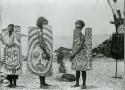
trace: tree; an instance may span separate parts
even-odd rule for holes
[[[95,56],[99,54],[102,54],[104,56],[114,58],[120,59],[124,58],[124,35],[122,34],[120,34],[114,38],[113,34],[111,38],[110,36],[110,38],[105,40],[105,41],[100,44],[95,48],[92,50],[93,56]]]

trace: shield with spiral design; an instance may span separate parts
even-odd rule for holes
[[[52,40],[53,39],[52,35],[52,31],[51,26],[44,26],[43,29],[43,36],[39,37],[39,33],[41,33],[40,29],[36,27],[29,27],[28,38],[28,44],[29,48],[28,55],[28,68],[30,72],[36,75],[41,76],[48,76],[52,75],[52,50],[53,52],[52,46],[53,48],[52,43],[53,43]],[[50,60],[49,60],[45,58],[46,56],[46,55],[43,49],[41,48],[42,44],[40,43],[40,39],[44,39],[45,42],[43,43],[45,43],[44,48],[48,53],[50,56]]]

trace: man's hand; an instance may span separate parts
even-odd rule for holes
[[[49,61],[50,60],[50,56],[48,52],[46,51],[45,46],[46,48],[46,43],[44,42],[40,44],[40,46],[43,51],[44,52],[42,57],[45,59],[47,59]]]

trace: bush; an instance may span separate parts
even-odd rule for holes
[[[97,47],[92,50],[93,56],[94,57],[98,56],[100,54],[104,55],[106,57],[110,57],[116,59],[123,59],[124,57],[124,34],[123,33],[115,35],[117,34],[115,33],[111,35],[113,36],[112,37],[106,40],[97,46]]]
[[[111,57],[111,38],[106,40],[100,44],[95,48],[92,50],[93,56],[95,57],[99,54],[101,54],[107,57]]]

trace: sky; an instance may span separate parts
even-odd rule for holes
[[[36,26],[36,21],[38,17],[42,16],[48,19],[50,25],[52,25],[53,29],[53,34],[62,36],[65,35],[71,35],[73,34],[74,24],[76,20],[80,19],[84,21],[86,25],[85,24],[85,28],[90,27],[91,27],[93,31],[93,35],[104,34],[110,34],[115,31],[115,29],[114,25],[110,24],[110,21],[113,20],[112,12],[106,0],[2,0],[1,3],[1,11],[2,19],[1,28],[6,28],[8,24],[13,23],[21,26],[21,32],[25,34],[29,33],[28,32],[28,26]],[[96,2],[98,1],[98,3]]]

